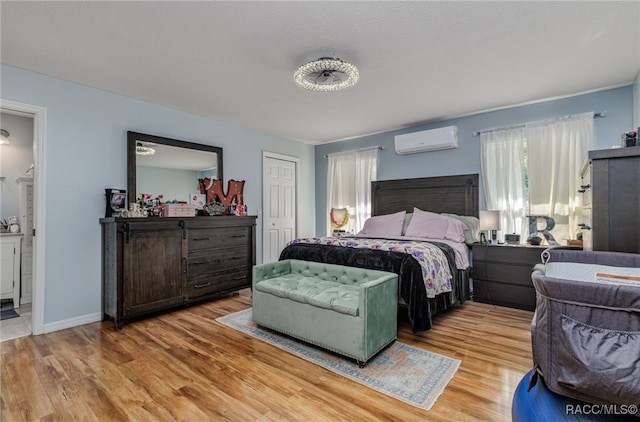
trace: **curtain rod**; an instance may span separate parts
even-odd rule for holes
[[[524,124],[519,124],[507,126],[499,127],[477,131],[473,132],[473,136],[478,136],[483,133],[501,130],[513,129],[518,128],[524,127],[527,125],[523,123]],[[594,113],[594,118],[602,118],[606,117],[606,111]],[[555,119],[547,119],[550,121],[557,120],[561,120],[564,118],[559,118]],[[570,115],[565,118],[571,117]],[[542,120],[543,123],[546,120]]]
[[[385,150],[385,147],[383,146],[373,146],[375,147],[370,147],[354,150],[344,151],[336,152],[339,153],[353,152],[366,151],[364,150],[374,149]],[[327,156],[330,154],[326,154],[322,157],[325,159],[329,157]]]

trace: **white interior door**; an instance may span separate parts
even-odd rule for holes
[[[263,157],[263,263],[277,261],[282,250],[287,243],[294,239],[296,232],[296,173],[297,159],[265,153]]]

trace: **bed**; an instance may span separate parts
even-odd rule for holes
[[[464,242],[451,242],[447,239],[427,241],[410,236],[378,236],[368,237],[364,234],[356,237],[336,238],[316,238],[296,239],[283,249],[279,259],[297,259],[390,271],[399,275],[399,301],[405,309],[414,333],[431,329],[433,316],[457,303],[461,304],[470,299],[469,273],[469,245],[474,240],[468,236]],[[380,181],[372,182],[372,216],[385,218],[398,214],[425,215],[431,213],[447,215],[464,221],[467,217],[478,217],[478,174]],[[430,286],[424,274],[435,269],[449,273],[449,288]],[[407,230],[411,221],[406,218],[404,222],[403,233]],[[424,254],[435,257],[432,263],[429,257]],[[397,246],[390,246],[395,241]]]

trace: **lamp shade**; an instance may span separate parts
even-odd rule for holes
[[[500,230],[500,211],[494,210],[481,210],[479,215],[480,225],[480,230]]]

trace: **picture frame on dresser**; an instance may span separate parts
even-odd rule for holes
[[[107,188],[105,191],[106,206],[105,217],[119,216],[122,209],[128,209],[128,203],[126,190],[121,189]]]

